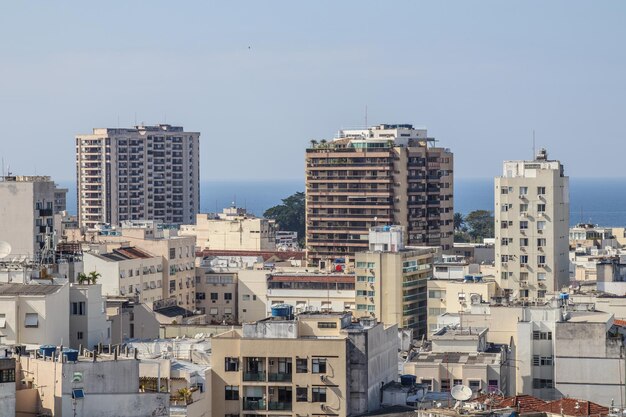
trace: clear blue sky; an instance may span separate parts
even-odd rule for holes
[[[411,123],[428,128],[430,133],[455,152],[457,177],[489,177],[500,174],[502,159],[530,158],[534,128],[538,146],[547,146],[552,157],[562,159],[570,176],[625,176],[622,169],[626,145],[626,2],[620,1],[337,1],[210,1],[0,2],[0,155],[16,174],[49,174],[59,181],[75,178],[73,135],[104,127],[131,126],[135,120],[149,124],[166,121],[201,133],[201,179],[257,179],[302,178],[304,150],[310,139],[330,138],[339,128],[362,126],[367,104],[371,123]]]

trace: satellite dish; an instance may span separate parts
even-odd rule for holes
[[[465,385],[455,385],[451,390],[451,396],[456,400],[461,401],[465,401],[469,400],[472,396],[473,394],[472,389]]]
[[[7,257],[11,252],[12,249],[10,244],[8,242],[4,241],[0,241],[0,259]]]

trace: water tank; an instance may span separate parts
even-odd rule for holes
[[[63,354],[67,359],[68,362],[74,362],[74,363],[78,361],[78,350],[73,349],[69,349],[65,348],[67,349],[63,349]]]
[[[568,300],[569,298],[569,294],[565,293],[560,293],[559,295],[559,299],[562,300]]]
[[[472,275],[465,275],[464,278],[464,282],[474,282],[474,276]]]
[[[416,375],[406,374],[405,375],[401,375],[400,379],[402,387],[403,386],[410,386],[415,385],[416,381]]]
[[[56,346],[52,345],[41,345],[39,349],[40,354],[45,357],[52,357],[56,350]]]
[[[483,278],[483,276],[481,275],[475,275],[474,277],[474,281],[477,282],[481,282]]]
[[[272,306],[271,311],[272,317],[278,317],[286,319],[292,319],[293,317],[293,306],[286,304],[279,304]]]

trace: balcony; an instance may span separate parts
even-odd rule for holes
[[[258,372],[245,372],[243,375],[243,380],[247,382],[262,382],[266,381],[266,372],[262,371]]]
[[[252,397],[254,398],[244,398],[243,401],[243,409],[246,410],[265,410],[266,408],[265,402],[261,397],[261,399]]]

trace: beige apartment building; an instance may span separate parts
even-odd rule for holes
[[[116,235],[101,236],[102,240],[114,242],[122,242],[128,246],[133,246],[143,251],[156,256],[161,257],[163,265],[162,279],[163,283],[162,293],[163,301],[170,299],[175,299],[180,307],[190,311],[195,311],[195,238],[191,236],[178,236],[177,231],[163,228],[161,223],[157,221],[127,221],[122,224],[121,233]],[[155,309],[160,301],[155,301]]]
[[[356,253],[355,259],[356,291],[356,317],[371,316],[387,324],[397,324],[399,328],[412,328],[416,338],[426,333],[427,327],[427,284],[433,275],[433,256],[437,252],[437,248],[417,248],[403,247],[403,228],[398,226],[373,227],[369,233],[370,250]]]
[[[137,126],[133,128],[95,128],[91,134],[76,135],[76,158],[78,201],[78,214],[80,226],[90,229],[101,223],[118,224],[126,220],[153,219],[172,224],[194,223],[199,207],[199,132],[185,132],[182,127],[164,124],[153,126]]]
[[[88,273],[95,271],[101,275],[98,282],[102,284],[103,294],[107,296],[124,296],[136,299],[140,302],[151,305],[156,301],[163,299],[163,261],[162,256],[153,255],[134,247],[121,247],[104,253],[84,252],[83,257],[84,270]]]
[[[275,316],[253,323],[244,323],[242,330],[232,330],[212,338],[212,415],[217,416],[248,415],[263,416],[277,415],[286,416],[349,416],[375,410],[380,407],[381,385],[397,379],[397,363],[398,339],[396,326],[386,326],[373,320],[354,322],[350,313],[300,314],[295,319],[288,314],[284,316]]]
[[[392,125],[382,124],[367,129],[341,130],[335,139],[328,141],[313,142],[306,152],[306,242],[309,263],[317,264],[338,258],[345,258],[353,262],[355,252],[367,250],[369,228],[379,225],[400,225],[406,229],[405,244],[416,246],[439,246],[445,251],[451,250],[453,245],[453,153],[448,149],[434,146],[434,139],[428,138],[426,129],[417,129],[410,125]]]
[[[202,314],[206,315],[207,322],[215,324],[225,323],[228,324],[236,324],[238,321],[238,310],[237,306],[238,298],[238,286],[237,273],[226,270],[222,271],[206,266],[196,267],[196,309]]]
[[[500,287],[511,297],[530,300],[544,299],[548,293],[559,291],[569,280],[569,245],[568,241],[569,221],[569,179],[564,173],[564,167],[559,161],[549,160],[546,151],[542,149],[533,161],[508,161],[504,163],[503,176],[495,178],[495,200],[496,278]]]
[[[54,224],[54,215],[65,210],[64,200],[67,190],[58,188],[54,182],[47,176],[2,176],[0,182],[0,241],[6,241],[10,246],[10,252],[9,257],[25,257],[39,261],[47,239],[52,250],[56,244],[59,236],[55,235]]]
[[[254,251],[272,251],[276,249],[276,229],[274,221],[256,217],[242,208],[230,207],[224,209],[222,213],[197,214],[195,225],[181,225],[179,234],[185,236],[195,236],[197,246],[202,250],[231,250]]]

